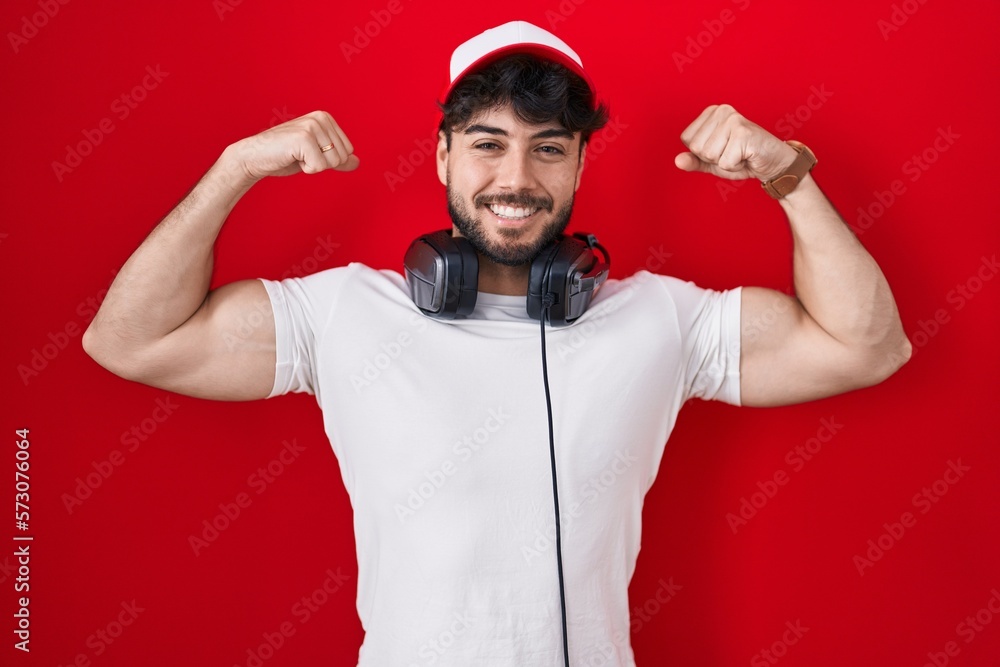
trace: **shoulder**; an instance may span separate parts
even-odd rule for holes
[[[335,267],[302,276],[292,276],[274,280],[261,278],[275,312],[285,312],[297,319],[312,322],[314,327],[322,328],[334,318],[334,314],[346,307],[360,314],[381,309],[384,303],[386,308],[405,306],[409,300],[409,293],[404,278],[397,272],[389,270],[378,270],[361,263],[355,262],[344,266]]]
[[[352,289],[366,289],[380,291],[396,292],[407,289],[404,278],[396,271],[385,269],[375,269],[359,262],[353,262],[346,265],[326,269],[302,276],[285,276],[279,279],[260,279],[267,285],[279,284],[288,289],[303,290],[316,293],[327,293],[336,292],[348,286]]]
[[[619,299],[629,299],[635,296],[640,296],[644,299],[656,299],[668,302],[685,302],[713,291],[700,287],[693,282],[685,280],[672,276],[657,274],[645,270],[641,270],[627,277],[619,279],[610,279],[600,290],[594,300]]]
[[[739,307],[741,287],[719,290],[702,287],[692,281],[672,276],[653,273],[645,270],[641,270],[626,278],[609,280],[601,289],[596,296],[592,307],[602,303],[605,309],[618,310],[631,302],[636,306],[651,310],[661,316],[666,313],[678,319],[685,320],[692,318],[699,312],[716,305],[730,309]]]

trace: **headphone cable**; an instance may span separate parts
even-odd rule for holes
[[[554,298],[550,292],[542,297],[542,316],[540,320],[541,354],[543,378],[548,419],[550,453],[555,521],[555,539],[557,559],[562,631],[562,639],[564,663],[565,667],[569,667],[567,622],[561,545],[561,532],[555,452],[553,419],[548,378],[545,336],[545,322],[548,317],[549,309],[553,304]]]

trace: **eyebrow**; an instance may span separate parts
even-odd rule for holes
[[[509,137],[509,133],[505,130],[501,128],[479,124],[474,124],[465,129],[464,134],[477,134],[479,133],[497,136]],[[548,128],[531,135],[530,139],[543,139],[557,137],[564,138],[570,140],[574,139],[574,133],[562,128]]]

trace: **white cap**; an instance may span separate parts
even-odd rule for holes
[[[450,81],[443,97],[445,101],[458,81],[466,75],[485,66],[501,57],[517,53],[526,53],[561,64],[584,79],[590,89],[592,107],[596,105],[596,91],[592,81],[583,68],[582,60],[566,43],[550,32],[524,21],[512,21],[486,31],[468,40],[456,48],[452,55],[450,63]]]

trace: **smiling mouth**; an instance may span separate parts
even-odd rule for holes
[[[514,221],[524,220],[531,216],[535,213],[540,210],[540,207],[514,207],[495,204],[491,204],[487,206],[496,216],[502,219]]]

